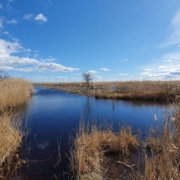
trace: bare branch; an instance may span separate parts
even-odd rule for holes
[[[0,81],[1,81],[10,77],[9,75],[2,70],[0,70]]]
[[[89,85],[92,80],[93,80],[92,73],[88,72],[83,72],[82,75],[83,80],[86,82],[87,88],[89,88]]]

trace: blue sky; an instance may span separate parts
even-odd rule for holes
[[[163,80],[170,79],[172,80],[180,78],[180,1],[176,0],[102,0],[26,0],[22,1],[14,0],[0,0],[0,68],[9,74],[14,77],[20,77],[34,81],[47,82],[54,81],[60,81],[64,82],[68,81],[82,81],[82,72],[89,71],[93,74],[94,81],[137,80]]]

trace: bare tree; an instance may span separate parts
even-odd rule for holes
[[[3,79],[9,78],[9,75],[2,70],[0,70],[0,81],[5,80]]]
[[[92,73],[88,72],[83,72],[82,75],[83,80],[87,83],[86,84],[87,89],[88,89],[91,81],[93,80]]]

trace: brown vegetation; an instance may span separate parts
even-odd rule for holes
[[[122,128],[118,133],[113,133],[112,128],[104,127],[99,128],[96,126],[86,126],[83,124],[80,125],[79,130],[76,134],[76,136],[73,140],[74,143],[71,148],[70,168],[75,178],[80,180],[89,179],[87,180],[96,179],[104,179],[108,177],[108,179],[117,179],[121,177],[120,179],[141,180],[169,180],[171,179],[176,180],[180,180],[180,116],[178,108],[174,113],[170,115],[166,115],[165,119],[163,120],[163,124],[158,123],[159,119],[155,119],[155,126],[152,126],[150,129],[145,142],[138,142],[136,138],[132,134],[131,127]],[[133,164],[127,163],[131,161],[131,155],[139,153],[133,153],[139,148],[143,152],[140,156],[140,162],[134,161]],[[112,155],[110,157],[113,162],[113,168],[111,167],[112,165],[106,165],[107,159],[107,153]],[[112,171],[116,176],[111,177]],[[141,163],[141,168],[138,167]],[[110,172],[107,168],[111,169]],[[116,173],[113,171],[117,171]],[[109,162],[109,156],[108,159]]]
[[[102,180],[104,175],[104,170],[102,165],[105,161],[105,154],[108,153],[120,154],[124,158],[129,156],[133,151],[137,150],[139,145],[135,137],[132,136],[131,128],[127,127],[122,129],[117,133],[113,133],[112,128],[108,128],[104,126],[99,128],[95,125],[89,126],[90,125],[85,126],[84,123],[80,123],[79,131],[77,131],[75,139],[73,140],[73,144],[71,148],[70,167],[71,170],[74,174],[75,178],[79,180],[91,179],[95,179]]]
[[[19,158],[19,154],[16,154],[17,150],[18,147],[22,140],[22,138],[24,134],[21,128],[21,123],[22,122],[17,119],[11,117],[9,110],[9,108],[17,106],[28,102],[29,99],[31,94],[33,93],[33,89],[31,83],[27,81],[20,79],[16,79],[8,78],[1,81],[0,82],[0,135],[0,178],[5,178],[9,177],[12,173],[13,172],[12,167],[13,162],[17,162]],[[13,168],[15,168],[14,165]]]
[[[17,149],[22,140],[23,135],[24,135],[21,129],[21,124],[16,120],[12,122],[11,118],[7,115],[3,115],[1,116],[0,117],[0,158],[0,178],[6,177],[6,178],[10,176],[12,172],[15,167],[12,164],[18,161],[19,160],[19,156],[17,153],[16,155]]]
[[[174,101],[179,100],[180,96],[180,81],[124,81],[117,81],[115,82],[96,82],[90,83],[88,90],[87,91],[86,84],[86,83],[75,82],[73,83],[36,83],[36,85],[63,90],[68,92],[82,95],[86,95],[98,98],[116,99],[145,100],[155,100],[170,101]],[[112,83],[113,84],[115,85],[115,89],[113,91],[112,87]]]
[[[15,106],[27,103],[30,97],[30,96],[33,92],[33,88],[31,83],[27,81],[22,79],[8,78],[1,81],[0,82],[0,110],[5,109],[3,108],[15,107]]]
[[[150,157],[146,156],[145,159],[145,171],[143,179],[148,180],[160,179],[167,180],[171,179],[176,180],[180,179],[180,126],[180,117],[178,111],[177,111],[174,116],[174,117],[167,115],[163,125],[160,128],[157,124],[156,127],[150,129],[150,133],[148,137],[147,138],[147,143],[146,148],[151,152],[151,156]]]

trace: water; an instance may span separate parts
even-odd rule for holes
[[[121,124],[131,125],[135,134],[140,128],[142,131],[142,135],[144,138],[150,126],[150,125],[154,123],[154,115],[156,115],[159,123],[163,117],[165,110],[172,107],[169,105],[137,102],[133,103],[129,101],[111,100],[103,100],[82,96],[76,95],[61,91],[39,87],[35,87],[35,92],[26,110],[22,114],[22,116],[24,123],[28,121],[28,125],[31,130],[29,135],[24,145],[29,148],[29,153],[23,149],[22,158],[29,160],[29,162],[17,171],[17,175],[14,179],[28,180],[55,179],[67,179],[68,167],[69,134],[73,135],[74,130],[77,129],[81,118],[82,118],[86,121],[97,121],[97,123],[104,121],[108,123],[113,123],[115,129],[117,130]],[[57,139],[61,139],[61,163],[56,167],[58,152]]]

